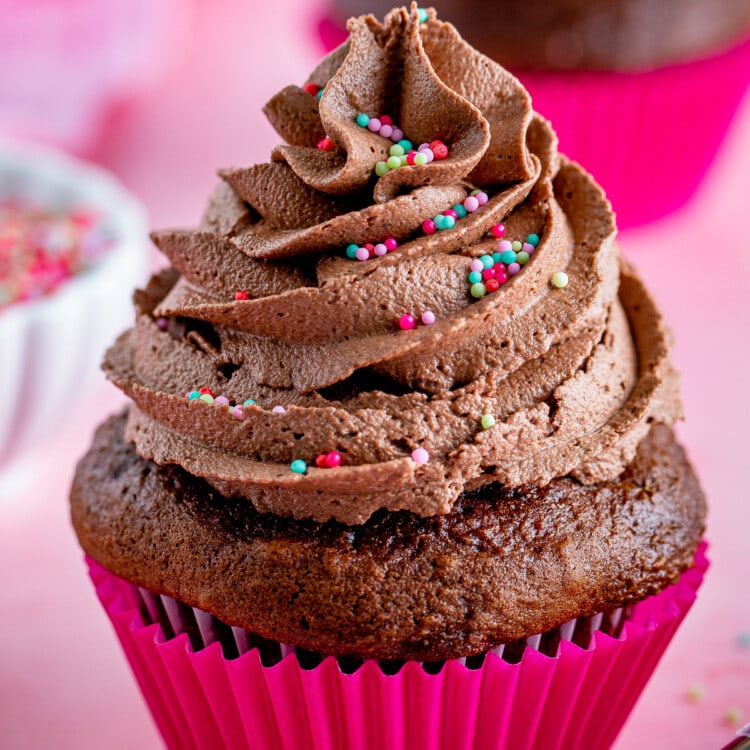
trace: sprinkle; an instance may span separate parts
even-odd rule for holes
[[[499,285],[502,285],[508,282],[508,277],[505,272],[501,272],[499,270],[495,278]]]
[[[392,237],[385,239],[384,243],[388,251],[391,252],[397,249],[398,243],[396,239]]]
[[[214,402],[214,397],[210,395],[207,393],[203,393],[203,394],[199,396],[199,399],[209,404],[215,403]]]
[[[228,406],[230,404],[229,399],[225,396],[221,395],[221,396],[216,397],[214,403],[222,405],[226,405]]]
[[[320,87],[314,83],[308,82],[302,87],[309,95],[315,96],[319,93]]]
[[[277,405],[272,408],[272,412],[280,414],[281,413],[286,413],[286,411],[285,407],[280,405]]]
[[[391,138],[393,131],[393,127],[389,124],[384,123],[385,115],[379,119],[381,119],[381,127],[379,131],[380,135],[386,138]]]
[[[448,147],[440,140],[435,140],[430,143],[430,148],[434,155],[435,160],[440,160],[445,159],[448,155]]]
[[[391,146],[389,150],[389,156],[402,156],[407,152],[400,143],[398,143]]]
[[[398,322],[399,326],[402,330],[410,330],[414,328],[416,323],[415,318],[409,314],[405,314],[400,317]]]
[[[435,323],[436,319],[435,314],[431,311],[427,310],[422,313],[421,318],[421,322],[425,325],[431,325]]]
[[[361,113],[356,116],[356,121],[359,126],[364,128],[368,127],[370,120],[369,116],[365,113]]]
[[[552,276],[551,281],[552,285],[557,288],[565,288],[569,282],[569,278],[567,274],[563,272],[557,272]]]
[[[445,211],[444,210],[443,215],[448,216],[450,216],[455,219],[458,219],[458,215],[456,211],[452,209],[449,209]]]
[[[495,425],[495,417],[491,414],[484,414],[481,418],[481,425],[484,430],[489,429]]]
[[[189,392],[186,397],[188,398],[188,400],[192,401],[199,398],[201,394],[197,391],[193,390],[193,391]]]
[[[539,244],[540,240],[539,236],[536,234],[531,234],[527,236],[526,241],[535,247]]]
[[[381,115],[380,119],[381,121],[381,132],[382,130],[382,126],[392,126],[393,122],[392,118],[388,115]]]
[[[375,167],[375,172],[378,177],[382,177],[390,171],[388,164],[384,161],[377,161]]]
[[[494,265],[494,261],[491,255],[486,254],[481,256],[479,260],[482,262],[484,270],[490,268]]]
[[[419,465],[423,465],[427,463],[430,457],[428,451],[423,448],[417,448],[412,452],[411,457],[414,462]]]
[[[418,152],[424,155],[427,159],[427,163],[431,163],[435,158],[433,151],[428,146],[427,148],[420,151]]]
[[[506,230],[505,226],[502,224],[494,224],[491,229],[493,236],[499,239],[505,236]]]
[[[470,291],[471,295],[476,298],[480,298],[484,296],[486,292],[486,288],[484,284],[480,282],[472,284]]]
[[[484,269],[482,272],[481,277],[485,280],[492,279],[496,276],[497,270],[493,267]]]
[[[356,244],[349,244],[346,249],[346,254],[348,258],[352,259],[356,259],[356,254],[359,248]]]
[[[317,148],[325,151],[330,152],[334,151],[335,147],[334,143],[330,137],[326,136],[317,143]]]
[[[421,166],[427,164],[429,161],[427,154],[421,152],[417,152],[413,157],[413,162],[415,166]]]
[[[468,276],[468,280],[470,284],[475,284],[481,282],[483,278],[483,272],[475,271],[471,271]]]
[[[742,631],[737,637],[737,644],[739,648],[745,650],[750,648],[750,631]]]
[[[230,412],[236,419],[240,420],[244,420],[245,416],[242,408],[238,406],[234,406]]]
[[[485,267],[483,262],[480,258],[476,258],[471,261],[470,266],[471,270],[474,271],[481,272]]]
[[[387,254],[388,250],[385,244],[379,243],[374,246],[374,251],[373,251],[375,255],[381,257]]]
[[[168,327],[168,319],[164,317],[158,317],[155,322],[157,327],[162,331],[166,331]]]
[[[426,23],[428,19],[428,15],[427,11],[423,8],[418,8],[417,10],[419,23]]]
[[[469,196],[462,202],[467,212],[472,213],[479,209],[479,202],[475,196]]]
[[[724,716],[724,721],[727,725],[732,726],[739,724],[741,722],[743,714],[740,708],[736,706],[731,706],[725,711]]]
[[[201,395],[206,394],[210,395],[213,397],[215,395],[212,389],[207,387],[203,387],[198,390]]]
[[[497,291],[500,286],[500,282],[497,277],[488,279],[485,283],[485,288],[488,293],[492,293]],[[508,279],[503,275],[504,281]]]
[[[397,169],[401,167],[401,160],[399,156],[390,156],[386,162],[387,165],[390,170]]]
[[[340,465],[342,460],[341,454],[337,451],[330,451],[326,456],[326,466],[329,468],[334,468]]]
[[[513,250],[505,250],[501,255],[501,262],[507,265],[517,262],[517,253]]]
[[[407,139],[401,139],[398,140],[397,144],[403,149],[403,154],[413,149],[412,142]]]
[[[705,687],[700,683],[694,683],[690,685],[685,694],[688,700],[692,702],[697,703],[701,701],[705,697],[706,691]]]
[[[248,300],[249,296],[247,292],[242,290],[234,293],[234,299],[239,301],[242,300]]]
[[[525,252],[529,254],[529,255],[533,254],[534,250],[535,250],[535,246],[530,243],[526,242],[522,244],[522,252]]]
[[[307,466],[306,462],[300,459],[297,459],[291,462],[290,468],[292,472],[299,474],[305,474],[307,470]]]
[[[489,200],[488,195],[483,191],[479,191],[475,196],[478,201],[480,206],[481,206],[485,205],[488,201]]]
[[[443,220],[443,229],[450,229],[454,227],[456,220],[453,216],[449,215],[444,215]]]
[[[394,125],[393,130],[391,136],[391,140],[398,142],[403,138],[404,134],[402,130]]]
[[[497,248],[500,253],[513,249],[512,244],[509,240],[503,240],[497,244]]]
[[[468,213],[464,206],[459,203],[453,206],[453,211],[457,213],[457,218],[464,218]]]
[[[327,464],[326,465],[327,454],[323,453],[317,455],[315,459],[315,463],[318,468],[326,468]]]
[[[427,234],[433,234],[436,232],[437,228],[435,221],[431,219],[429,219],[423,222],[422,227],[423,231]]]
[[[355,256],[357,260],[361,261],[365,261],[369,259],[370,255],[369,251],[364,247],[359,247],[356,251]]]
[[[381,127],[381,121],[377,118],[371,118],[368,122],[367,127],[370,131],[374,132],[378,132]]]
[[[524,251],[522,251],[517,254],[517,262],[522,266],[528,262],[530,258],[529,253]]]
[[[517,253],[517,252],[521,251],[523,247],[523,243],[521,243],[521,242],[516,240],[512,242],[512,247],[513,251]]]
[[[317,93],[316,96],[318,100],[322,99],[323,94],[324,92],[324,88],[320,88]]]
[[[509,276],[515,275],[521,271],[521,265],[517,262],[511,262],[507,267],[507,272]]]
[[[252,399],[253,398],[248,398],[243,402],[243,406],[248,406],[256,404],[256,400]]]

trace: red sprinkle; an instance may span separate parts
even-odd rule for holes
[[[496,277],[497,271],[494,266],[493,268],[486,269],[482,271],[482,276],[484,280],[493,279]]]
[[[199,393],[202,395],[207,394],[213,397],[214,397],[214,393],[211,388],[205,387],[203,387],[199,389]]]
[[[237,300],[248,300],[249,296],[247,292],[243,291],[239,291],[234,294],[234,299]]]
[[[407,164],[413,167],[414,163],[414,158],[417,152],[415,151],[410,151],[406,154]]]
[[[327,454],[321,453],[316,456],[315,461],[317,467],[322,468],[327,468]]]
[[[496,292],[499,289],[500,285],[499,281],[495,278],[490,278],[485,281],[485,288],[488,293]]]
[[[399,327],[403,330],[410,330],[414,328],[415,324],[415,318],[409,314],[404,314],[399,320]]]
[[[508,277],[506,273],[502,271],[498,272],[495,278],[497,282],[501,285],[505,284],[508,281]]]
[[[315,97],[321,88],[312,82],[307,82],[302,88],[309,94]]]
[[[387,115],[382,115],[378,118],[380,121],[382,126],[383,125],[393,125],[393,121],[391,117]]]
[[[436,231],[436,225],[433,219],[429,219],[423,222],[422,227],[423,231],[427,234],[434,234]]]
[[[502,224],[496,224],[492,226],[491,230],[495,238],[501,238],[505,236],[506,232],[505,226]]]
[[[430,143],[430,147],[434,155],[435,160],[440,160],[445,159],[448,155],[448,148],[441,140],[435,140]]]
[[[342,457],[340,453],[336,451],[332,451],[327,454],[325,458],[326,466],[329,468],[334,468],[340,465],[342,460]]]
[[[335,148],[335,145],[330,137],[326,136],[317,143],[317,148],[328,152],[332,152]]]

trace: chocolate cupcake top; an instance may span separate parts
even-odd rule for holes
[[[404,509],[425,517],[449,512],[459,494],[496,480],[510,487],[570,474],[585,484],[610,479],[623,470],[652,421],[672,422],[680,413],[665,329],[657,309],[639,284],[620,291],[614,220],[606,198],[586,173],[557,154],[554,132],[532,109],[528,94],[508,72],[470,47],[450,24],[414,7],[391,11],[382,23],[369,16],[349,20],[350,39],[321,62],[304,87],[288,86],[266,105],[266,114],[286,143],[274,149],[270,163],[223,171],[198,230],[157,232],[152,238],[173,264],[136,295],[137,324],[109,350],[104,364],[110,378],[133,399],[126,435],[145,459],[179,464],[228,496],[246,497],[258,510],[284,516],[360,524],[378,509]]]

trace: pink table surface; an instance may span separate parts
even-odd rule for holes
[[[713,564],[699,599],[616,743],[616,750],[664,749],[705,750],[721,747],[733,734],[723,715],[733,705],[750,721],[750,651],[739,648],[737,635],[750,630],[750,607],[748,595],[750,504],[746,485],[748,402],[744,392],[750,376],[750,236],[745,229],[750,197],[750,100],[749,96],[703,189],[686,211],[660,224],[629,233],[620,240],[626,253],[641,269],[676,333],[675,361],[682,373],[687,418],[678,430],[695,463],[711,503],[709,534]],[[83,560],[69,523],[66,496],[75,460],[84,452],[96,422],[123,402],[117,392],[102,380],[83,411],[71,415],[67,424],[0,480],[0,746],[6,750],[34,748],[118,749],[157,748],[162,745],[84,572]],[[197,5],[186,55],[162,84],[116,115],[91,156],[118,174],[147,205],[154,227],[187,226],[196,223],[214,179],[214,168],[264,161],[277,138],[259,111],[263,103],[287,82],[303,83],[319,52],[309,29],[315,8],[298,0],[279,0],[266,7],[234,0],[213,6]],[[705,697],[696,704],[684,697],[693,682],[705,687]]]

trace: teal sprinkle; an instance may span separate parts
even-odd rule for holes
[[[408,153],[408,151],[413,150],[413,146],[411,142],[407,139],[403,139],[398,141],[398,145],[403,148],[403,153]]]
[[[307,469],[306,462],[300,459],[297,459],[292,462],[290,467],[292,472],[299,474],[305,474]]]
[[[517,261],[517,253],[512,250],[508,250],[503,252],[501,256],[501,262],[508,265]]]
[[[324,88],[321,88],[317,93],[317,98],[319,101],[322,97],[324,92]]]
[[[459,219],[464,218],[468,213],[465,207],[460,203],[456,203],[452,208],[457,214]]]
[[[370,118],[366,113],[361,113],[356,116],[356,121],[358,125],[364,128],[368,126]]]
[[[490,255],[482,255],[479,259],[482,263],[485,269],[491,269],[494,264],[494,258]]]
[[[428,14],[426,10],[423,8],[418,8],[418,17],[419,23],[426,23],[428,18]]]
[[[539,245],[540,239],[538,235],[536,234],[531,234],[526,238],[526,242],[533,245],[535,247]]]
[[[200,392],[195,390],[190,392],[188,396],[188,400],[192,401],[200,397]]]
[[[247,406],[251,405],[256,404],[256,400],[249,398],[244,401],[243,406]]]
[[[434,216],[433,220],[438,230],[442,230],[446,228],[445,227],[444,221],[446,217],[441,214]]]
[[[502,262],[502,258],[501,253],[497,252],[493,252],[492,256],[494,263],[498,263]]]
[[[455,218],[451,216],[447,215],[449,216],[444,216],[444,219],[443,224],[445,229],[450,229],[454,227],[455,225]]]
[[[468,281],[472,284],[482,282],[482,276],[481,272],[475,271],[471,271],[468,276]]]
[[[348,258],[352,259],[356,259],[356,253],[359,248],[356,244],[349,244],[346,249],[346,254]]]

